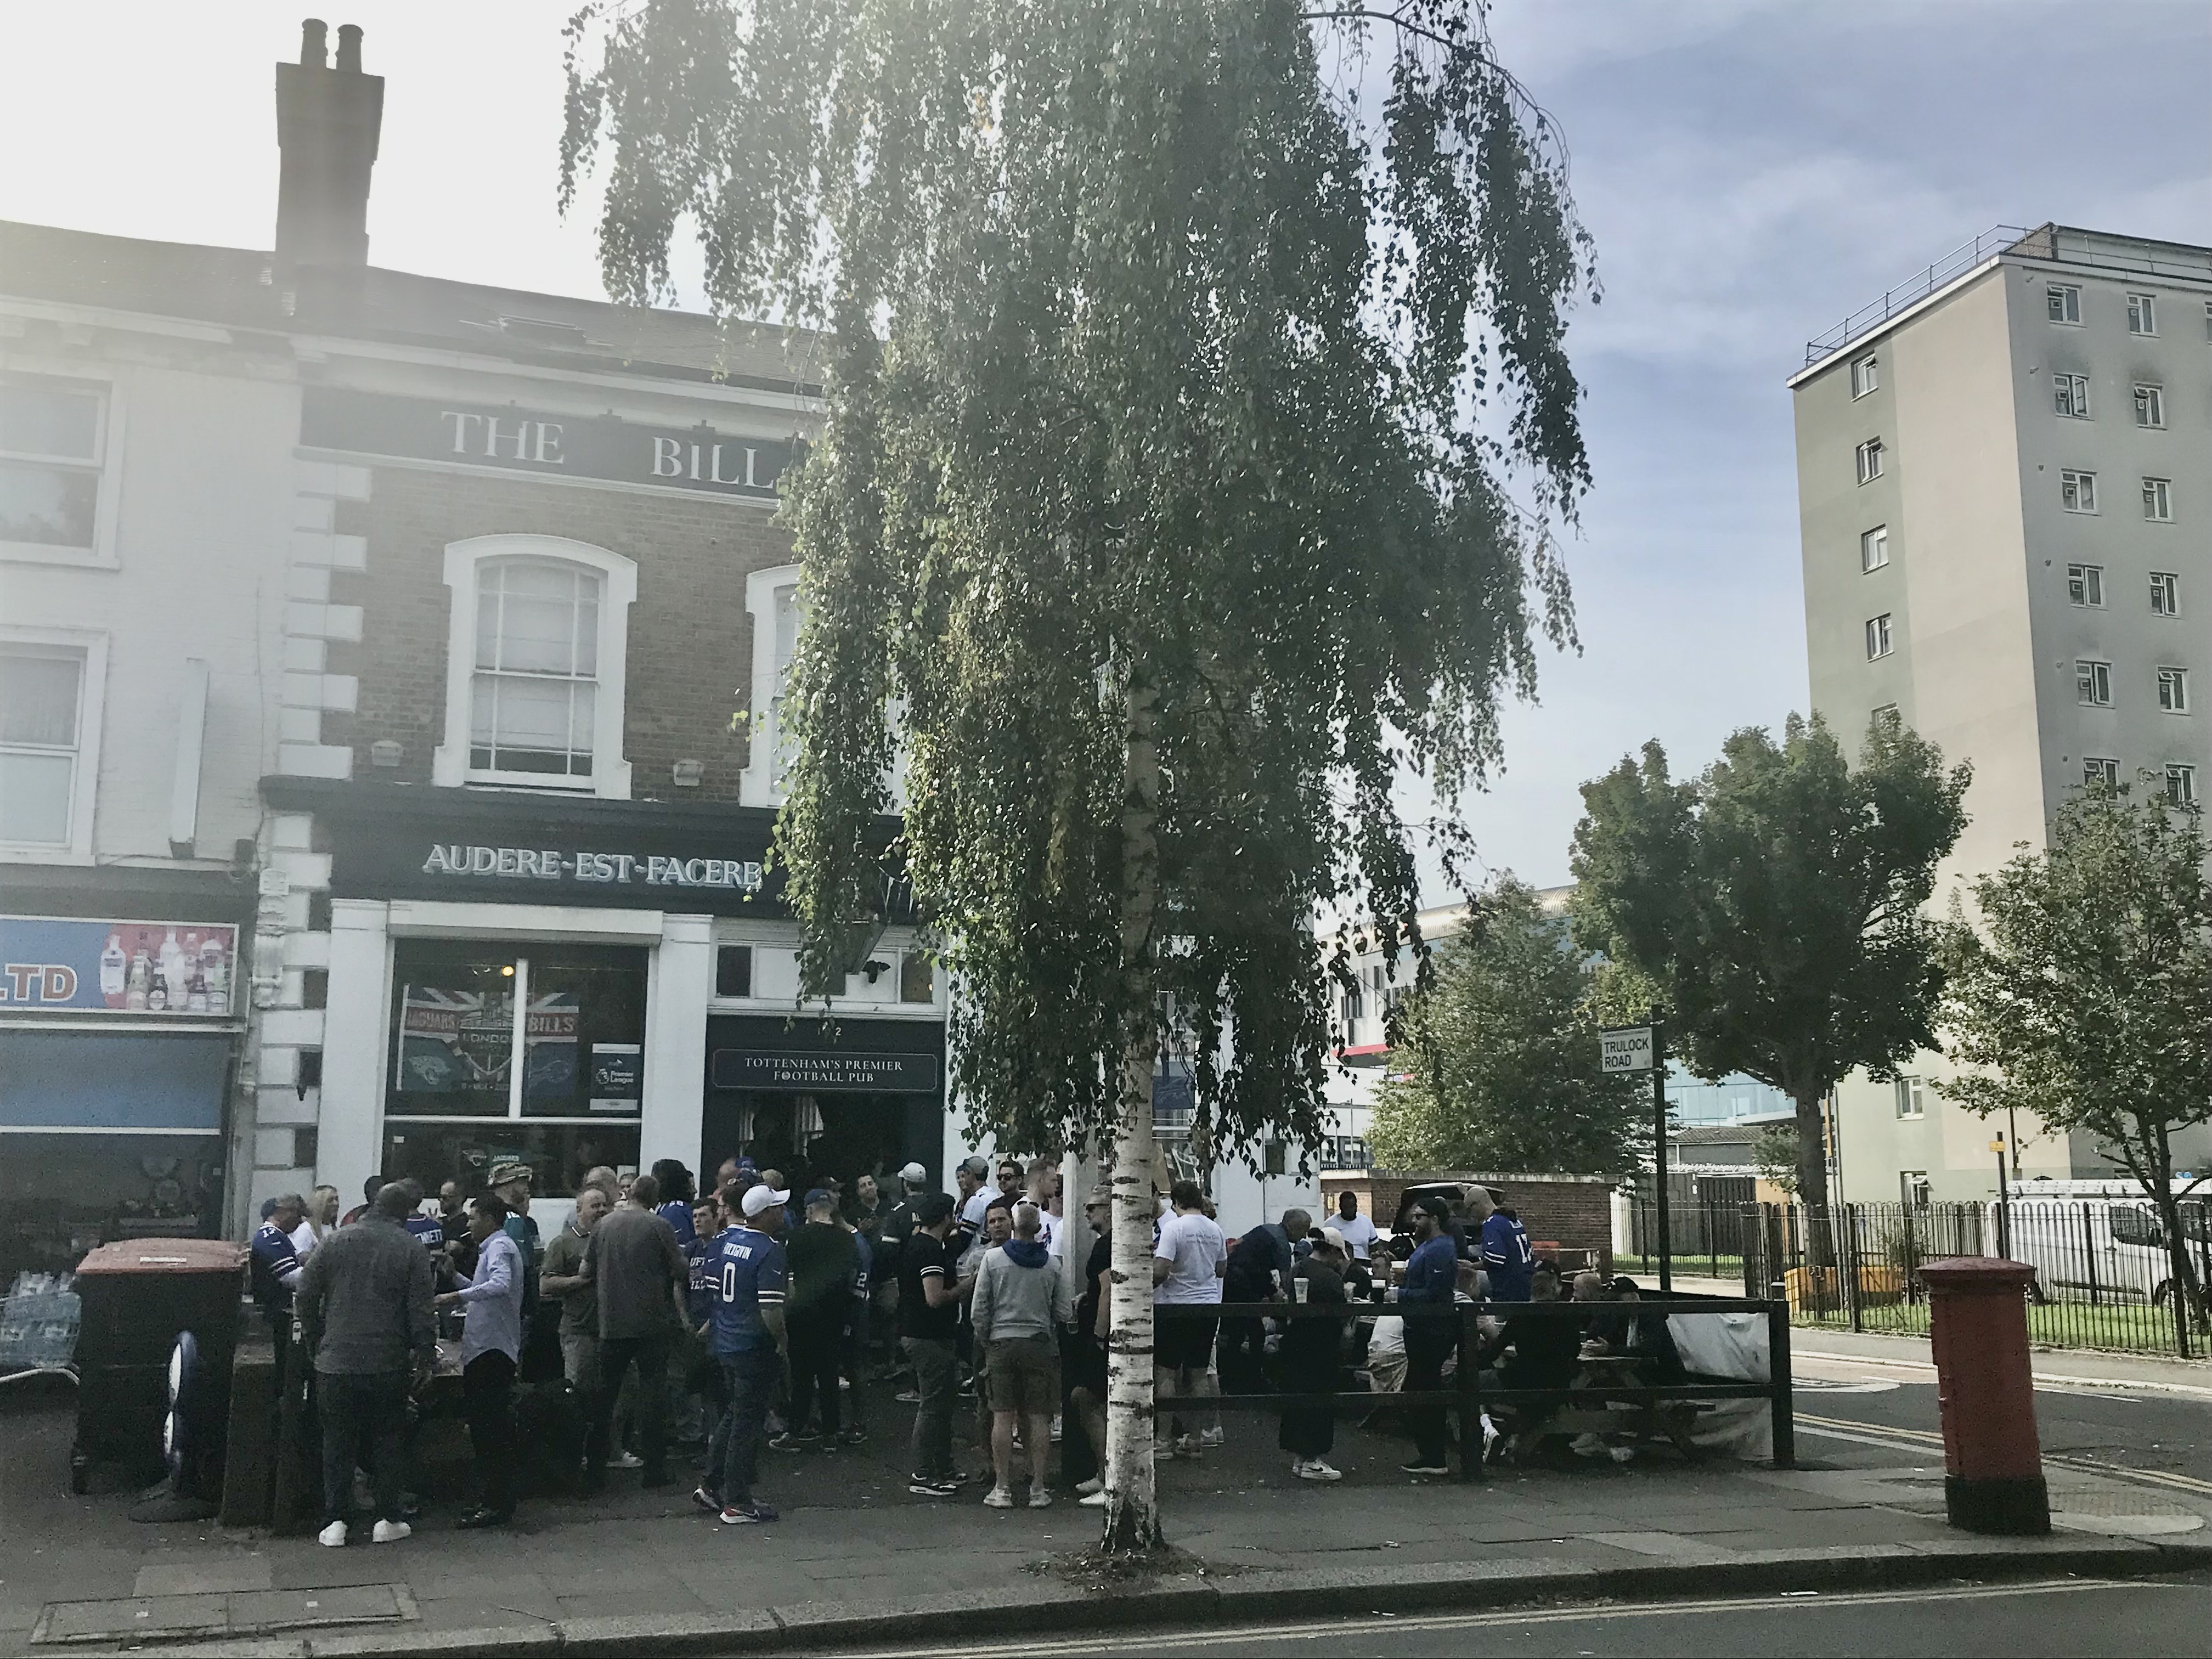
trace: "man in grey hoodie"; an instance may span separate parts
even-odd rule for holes
[[[1067,1287],[1040,1237],[1041,1218],[1036,1206],[1024,1202],[1014,1206],[1014,1237],[984,1254],[977,1273],[970,1311],[976,1340],[986,1347],[993,1413],[992,1446],[995,1485],[984,1501],[994,1508],[1013,1508],[1012,1468],[1016,1425],[1021,1424],[1030,1465],[1030,1508],[1045,1508],[1051,1502],[1045,1483],[1050,1422],[1060,1399],[1058,1331],[1072,1321],[1073,1310]]]

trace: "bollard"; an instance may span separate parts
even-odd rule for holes
[[[1962,1257],[1925,1263],[1921,1271],[1931,1303],[1933,1358],[1938,1372],[1939,1402],[1947,1469],[1947,1517],[1954,1526],[1984,1534],[2039,1534],[2050,1532],[2049,1505],[2035,1422],[2025,1299],[2033,1270],[2027,1264],[1990,1257]]]

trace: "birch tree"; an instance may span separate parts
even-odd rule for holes
[[[827,361],[822,432],[785,487],[806,613],[783,708],[793,748],[777,842],[813,991],[837,985],[845,937],[878,914],[892,864],[909,877],[951,981],[952,1084],[974,1131],[1024,1148],[1112,1148],[1115,1200],[1105,1546],[1135,1552],[1160,1542],[1152,1466],[1152,1087],[1169,1006],[1188,1044],[1198,1134],[1223,1157],[1249,1157],[1262,1131],[1316,1143],[1333,1006],[1356,945],[1416,943],[1418,829],[1401,818],[1392,787],[1410,768],[1448,799],[1498,762],[1500,698],[1534,690],[1533,635],[1571,642],[1570,595],[1551,540],[1588,485],[1565,313],[1594,280],[1553,127],[1493,55],[1478,0],[1407,0],[1395,8],[1278,0],[634,0],[588,7],[573,23],[563,189],[599,168],[608,186],[599,238],[610,293],[641,304],[667,296],[672,242],[696,231],[714,311],[810,325]],[[903,819],[885,781],[903,755]],[[1334,939],[1316,936],[1322,914],[1351,918]]]

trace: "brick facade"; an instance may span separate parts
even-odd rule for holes
[[[1376,1170],[1352,1174],[1323,1173],[1319,1181],[1325,1207],[1333,1213],[1340,1191],[1352,1190],[1363,1210],[1382,1229],[1390,1226],[1406,1188],[1443,1182],[1482,1182],[1517,1213],[1533,1244],[1559,1246],[1562,1251],[1582,1251],[1600,1272],[1610,1273],[1612,1260],[1611,1200],[1615,1182],[1603,1176],[1450,1171],[1401,1171]]]
[[[471,537],[503,533],[548,533],[587,543],[632,559],[638,568],[637,599],[629,613],[623,752],[634,769],[635,799],[736,799],[750,749],[743,730],[731,730],[731,714],[750,702],[751,624],[744,604],[748,574],[793,561],[790,538],[763,507],[721,499],[588,488],[398,467],[374,467],[367,500],[340,503],[337,530],[366,538],[365,569],[333,574],[331,599],[362,607],[361,643],[331,645],[328,669],[358,678],[356,710],[325,715],[322,742],[353,750],[353,776],[428,784],[433,751],[443,739],[450,593],[443,576],[446,546]],[[670,769],[680,758],[703,761],[706,772],[698,787],[674,787]],[[369,745],[384,738],[403,746],[398,768],[372,768]]]

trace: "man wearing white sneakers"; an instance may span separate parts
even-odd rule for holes
[[[1206,1212],[1204,1193],[1194,1181],[1177,1181],[1170,1193],[1173,1212],[1161,1218],[1152,1262],[1155,1305],[1219,1307],[1227,1251],[1221,1230]],[[1181,1396],[1210,1397],[1218,1390],[1210,1372],[1218,1315],[1159,1319],[1155,1330],[1156,1392],[1162,1402]],[[1155,1457],[1200,1457],[1201,1435],[1184,1432],[1172,1443],[1156,1447]],[[1222,1444],[1218,1424],[1203,1431],[1206,1443]]]
[[[356,1465],[366,1466],[373,1482],[379,1516],[371,1536],[379,1545],[406,1538],[412,1529],[403,1516],[401,1451],[410,1384],[427,1378],[434,1363],[434,1273],[428,1255],[404,1226],[414,1206],[406,1186],[385,1184],[356,1226],[332,1230],[298,1273],[295,1286],[295,1310],[313,1352],[323,1444],[324,1524],[318,1541],[336,1547],[347,1543]]]
[[[993,1410],[991,1440],[995,1483],[984,1502],[994,1508],[1014,1507],[1012,1467],[1017,1426],[1024,1431],[1030,1476],[1029,1508],[1044,1508],[1051,1502],[1046,1484],[1049,1422],[1060,1395],[1059,1333],[1073,1317],[1066,1285],[1040,1239],[1037,1206],[1024,1201],[1013,1209],[1013,1237],[982,1255],[971,1304],[976,1342],[988,1355],[988,1376]]]

